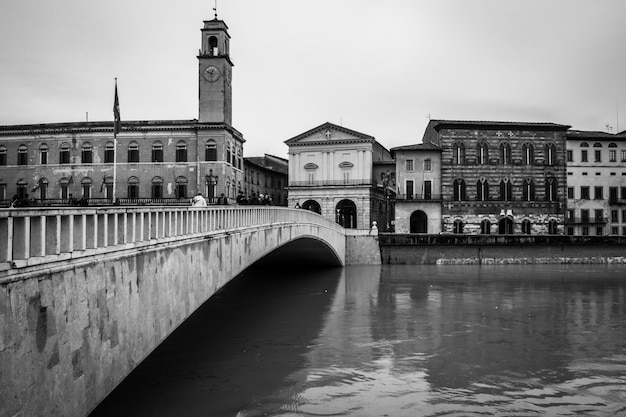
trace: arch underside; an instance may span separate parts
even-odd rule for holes
[[[313,236],[303,236],[290,241],[268,253],[252,265],[261,265],[270,267],[291,266],[309,266],[332,267],[341,267],[342,263],[337,253],[325,242]]]

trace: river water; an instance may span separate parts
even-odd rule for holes
[[[98,416],[438,416],[626,416],[626,267],[609,265],[427,266],[394,266],[384,265],[301,271],[268,268],[249,270],[215,295],[156,350],[90,416]]]

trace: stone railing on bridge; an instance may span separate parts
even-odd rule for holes
[[[342,227],[310,211],[280,207],[240,206],[234,207],[216,206],[199,208],[191,207],[152,206],[148,207],[93,207],[0,209],[0,278],[9,276],[24,267],[44,267],[56,262],[105,253],[115,250],[129,249],[197,236],[203,234],[278,223],[315,223],[340,231]]]

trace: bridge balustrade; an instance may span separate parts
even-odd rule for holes
[[[178,240],[214,232],[222,232],[240,228],[255,227],[276,223],[313,222],[333,229],[342,230],[340,226],[310,211],[278,207],[255,206],[219,207],[201,207],[143,206],[139,207],[81,207],[46,209],[29,208],[17,209],[0,209],[0,272],[12,269],[102,253],[116,249],[133,248],[165,241]]]

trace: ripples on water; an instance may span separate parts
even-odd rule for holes
[[[472,416],[626,416],[626,268],[605,266],[553,266],[411,266],[349,267],[305,274],[291,273],[284,276],[255,271],[222,292],[143,364],[139,376],[130,378],[102,405],[101,414],[167,416]]]

